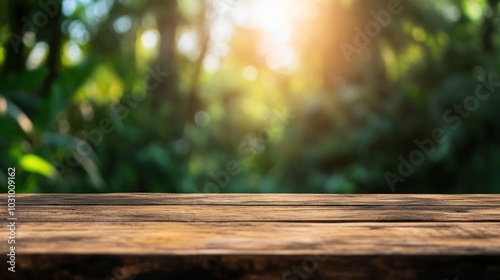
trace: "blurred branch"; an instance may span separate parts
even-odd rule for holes
[[[194,117],[197,111],[201,109],[202,105],[199,96],[199,83],[200,75],[204,59],[205,59],[208,49],[210,38],[208,27],[207,16],[206,16],[209,11],[207,6],[207,2],[203,2],[201,11],[200,12],[197,27],[200,40],[201,47],[201,51],[199,56],[195,63],[193,75],[191,81],[191,89],[190,87],[187,103],[187,122],[194,122]]]
[[[51,31],[48,39],[48,43],[50,47],[49,52],[46,63],[46,66],[48,70],[48,75],[45,80],[40,93],[41,98],[45,98],[49,96],[51,86],[52,86],[58,75],[58,71],[60,64],[61,51],[62,39],[62,31],[60,27],[62,5],[56,1],[54,2],[58,4],[57,11],[53,17],[49,17],[49,21],[47,25],[47,29]]]
[[[497,7],[500,0],[487,0],[488,4],[492,12],[493,13],[489,16],[484,17],[483,28],[483,35],[482,40],[484,51],[490,55],[493,49],[493,36],[495,32],[495,23],[494,21],[497,15]]]
[[[172,74],[175,68],[175,55],[176,31],[178,23],[177,1],[157,1],[156,6],[161,11],[158,17],[158,29],[160,36],[160,41],[158,59],[159,69],[162,71],[171,73],[155,90],[153,106],[157,107],[161,105],[165,100],[169,102],[178,102],[179,100],[177,89],[176,77]]]

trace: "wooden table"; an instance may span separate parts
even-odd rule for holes
[[[4,225],[1,231],[2,266],[0,279],[135,279],[294,279],[437,279],[441,280],[484,279],[500,279],[500,195],[365,195],[255,194],[26,194],[16,196],[16,273],[7,272],[6,261],[8,231]],[[3,217],[7,217],[7,195],[1,196]]]

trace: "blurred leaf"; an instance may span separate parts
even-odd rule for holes
[[[56,177],[57,173],[56,169],[46,160],[34,154],[25,154],[20,160],[18,165],[28,172],[36,173],[52,179]]]
[[[50,122],[54,120],[58,113],[65,109],[78,89],[82,86],[93,73],[93,71],[98,64],[97,59],[89,59],[79,64],[66,70],[65,69],[52,86],[49,98],[43,102],[41,110],[39,115],[35,121],[36,126],[42,128],[46,127]]]
[[[65,149],[78,160],[82,167],[88,174],[94,186],[99,189],[104,186],[104,182],[101,176],[96,164],[99,161],[95,153],[89,144],[82,140],[78,138],[73,136],[46,132],[41,135],[41,140],[43,144],[56,146],[61,147]]]
[[[9,101],[4,97],[0,95],[0,117],[5,116],[5,115],[9,116],[17,122],[19,126],[24,132],[24,133],[28,135],[32,134],[33,130],[33,125],[31,121],[24,113],[24,112],[13,103]]]
[[[92,75],[86,83],[81,87],[77,91],[76,96],[79,101],[83,101],[88,100],[92,101],[98,104],[110,104],[119,100],[123,93],[123,87],[122,82],[111,67],[101,64],[94,71]]]
[[[0,92],[17,91],[27,91],[38,88],[42,84],[45,79],[47,75],[47,70],[44,68],[40,68],[34,70],[28,71],[18,74],[9,76],[5,81],[0,84]]]
[[[89,144],[77,137],[69,135],[47,132],[41,133],[41,142],[46,145],[50,145],[63,148],[69,151],[76,151],[80,150],[85,152],[85,157],[94,162],[98,162],[98,158],[93,150]]]

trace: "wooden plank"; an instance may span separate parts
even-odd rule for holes
[[[451,205],[460,206],[491,205],[496,206],[500,205],[500,195],[479,194],[475,195],[414,195],[386,194],[347,195],[325,194],[166,194],[144,193],[118,193],[114,194],[26,194],[18,195],[17,204],[22,205],[144,205],[236,205],[241,206],[262,205],[271,206],[275,205],[304,206],[378,206],[382,205],[403,206],[415,205],[430,206],[447,206]],[[2,203],[6,200],[6,194],[1,194],[0,199]]]
[[[500,195],[396,195],[232,194],[36,194],[16,196],[16,261],[19,273],[14,276],[5,270],[0,271],[0,279],[125,279],[130,276],[134,279],[230,279],[248,280],[289,279],[371,279],[375,276],[381,279],[434,279],[438,280],[485,279],[500,279]],[[297,265],[306,268],[305,260],[317,260],[317,256],[327,257],[312,272],[303,277],[285,273]],[[6,216],[6,195],[0,195],[0,214]],[[5,252],[8,244],[0,241],[0,249]],[[1,227],[0,235],[7,236],[6,227]],[[0,256],[0,261],[6,262],[5,254]]]
[[[21,223],[17,224],[17,254],[105,254],[118,255],[122,254],[143,255],[312,255],[317,253],[334,255],[500,255],[500,223],[334,223],[271,223],[250,222],[216,223],[141,222],[141,220],[117,223],[59,222]],[[6,251],[7,242],[0,242],[1,250]]]
[[[398,222],[406,221],[421,222],[435,221],[462,222],[487,222],[500,221],[500,205],[494,206],[434,206],[416,206],[412,205],[404,207],[388,206],[247,206],[243,207],[237,206],[205,205],[132,205],[128,206],[112,205],[108,206],[100,205],[53,205],[49,206],[31,205],[19,205],[17,209],[16,215],[23,223],[46,222],[124,222],[132,221],[151,222],[254,222]],[[7,208],[3,206],[0,210],[0,215],[5,216]]]

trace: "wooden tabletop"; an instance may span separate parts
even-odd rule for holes
[[[203,279],[225,279],[224,273],[211,271],[215,278],[208,277],[203,272],[210,260],[218,267],[231,267],[241,273],[226,279],[306,279],[299,274],[288,273],[295,261],[300,267],[307,258],[311,270],[315,261],[317,266],[307,279],[333,279],[327,275],[344,275],[345,279],[364,279],[361,267],[385,273],[383,279],[402,279],[400,272],[392,274],[381,268],[388,265],[397,271],[398,265],[403,267],[408,276],[420,277],[424,275],[438,279],[450,279],[471,273],[480,267],[483,279],[500,279],[500,195],[323,195],[301,194],[25,194],[16,196],[16,252],[19,269],[33,270],[42,265],[48,271],[61,268],[51,267],[72,259],[79,265],[86,257],[108,261],[120,259],[119,263],[104,269],[105,275],[96,274],[94,279],[117,279],[116,274],[136,277],[147,268],[173,275],[175,267],[191,266],[201,270]],[[441,268],[434,268],[435,274],[425,274],[426,268],[438,262]],[[358,264],[351,272],[341,270],[353,262]],[[4,202],[0,213],[7,218],[7,206]],[[2,252],[6,252],[9,244],[0,241]],[[0,201],[7,202],[7,196],[0,194]],[[2,227],[2,236],[7,236],[6,228]],[[263,269],[272,264],[276,269]],[[359,266],[361,259],[366,266]]]

